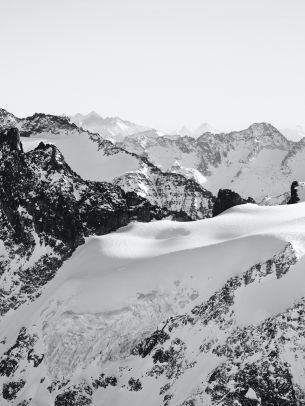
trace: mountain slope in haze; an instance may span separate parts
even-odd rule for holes
[[[153,205],[166,208],[169,212],[181,213],[180,218],[198,219],[212,216],[212,209],[215,198],[212,194],[192,179],[187,179],[184,175],[167,173],[163,172],[145,159],[133,153],[128,152],[100,136],[81,129],[74,124],[70,124],[68,118],[42,114],[37,114],[23,119],[15,118],[15,123],[20,130],[25,151],[33,150],[41,142],[54,145],[60,150],[69,166],[85,180],[114,182],[122,187],[125,192],[136,191],[140,198],[146,198]],[[4,124],[4,118],[1,119],[0,126]]]
[[[104,118],[100,116],[95,112],[91,112],[90,114],[84,115],[78,113],[75,115],[70,117],[71,122],[82,128],[91,132],[100,134],[104,138],[109,140],[113,142],[122,141],[124,137],[130,135],[144,131],[149,130],[149,128],[117,117],[108,117]]]
[[[150,138],[145,143],[134,136],[131,138],[127,137],[120,145],[128,151],[135,151],[140,155],[144,156],[164,171],[173,171],[178,168],[179,173],[191,176],[191,170],[195,171],[193,176],[198,178],[198,171],[201,176],[201,184],[207,189],[216,194],[219,189],[231,189],[244,196],[252,196],[258,203],[262,201],[266,204],[275,203],[279,204],[287,198],[286,193],[292,181],[303,178],[303,174],[305,170],[305,145],[304,140],[297,142],[287,140],[275,127],[267,123],[257,123],[252,125],[246,130],[228,133],[222,133],[218,134],[206,133],[195,139],[191,137],[181,137],[174,139],[166,136]]]
[[[197,138],[204,133],[208,132],[215,133],[219,133],[219,131],[213,127],[208,123],[204,122],[197,128],[193,130],[191,130],[187,127],[185,126],[183,126],[177,131],[173,133],[182,136],[187,136]]]
[[[305,249],[304,202],[300,204],[265,208],[249,204],[236,207],[213,219],[187,223],[164,221],[145,224],[135,223],[108,235],[89,238],[62,267],[40,297],[28,306],[22,306],[2,320],[1,327],[2,340],[0,365],[3,405],[34,404],[50,406],[77,405],[144,405],[156,406],[223,405],[301,405],[305,395],[304,376],[305,372],[304,351],[305,320],[304,257]]]

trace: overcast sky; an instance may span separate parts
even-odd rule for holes
[[[220,129],[242,129],[253,122],[268,121],[279,127],[305,125],[305,0],[0,0],[0,105],[19,116],[40,112],[73,114],[77,112],[85,113],[94,110],[103,116],[116,116],[165,130],[172,130],[184,124],[194,127],[205,121]]]

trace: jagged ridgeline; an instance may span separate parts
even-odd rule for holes
[[[212,216],[212,210],[215,196],[193,179],[189,179],[182,174],[165,172],[154,165],[146,158],[125,150],[115,145],[98,134],[93,134],[78,127],[67,118],[43,114],[37,114],[23,119],[16,117],[2,109],[0,113],[0,126],[15,126],[19,129],[24,147],[27,151],[38,145],[40,141],[56,145],[71,168],[79,174],[83,179],[90,180],[111,182],[119,186],[126,192],[132,191],[146,199],[152,204],[180,214],[181,218],[195,220]]]
[[[2,109],[0,116],[0,309],[0,404],[6,406],[74,406],[93,405],[208,406],[305,405],[304,365],[305,297],[304,265],[305,241],[303,182],[292,182],[290,197],[286,186],[285,201],[293,204],[270,207],[258,207],[251,197],[245,198],[227,188],[220,189],[216,197],[208,191],[176,161],[174,172],[164,172],[148,159],[114,144],[71,123],[68,118],[39,114],[20,120]],[[269,147],[275,133],[272,127],[259,125],[248,130],[247,146],[252,144],[254,133],[259,144],[254,155],[282,147],[282,137],[276,137],[276,148]],[[234,134],[229,153],[236,151]],[[244,149],[246,139],[244,133],[239,136]],[[215,167],[224,161],[221,155]]]
[[[161,137],[153,132],[136,134],[128,136],[119,144],[122,148],[146,157],[154,164],[165,170],[176,172],[188,177],[195,179],[216,196],[219,189],[231,189],[243,196],[251,196],[256,202],[266,205],[282,204],[287,202],[289,185],[295,180],[302,180],[305,172],[305,137],[297,142],[290,141],[277,129],[269,123],[255,123],[245,130],[226,133],[218,133],[204,132],[199,137],[165,135]]]

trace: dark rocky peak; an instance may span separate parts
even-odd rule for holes
[[[65,161],[64,157],[55,145],[51,144],[45,144],[44,142],[40,142],[38,146],[33,150],[29,151],[26,155],[30,157],[31,161],[40,166],[44,170],[48,172],[61,172],[68,175],[78,176],[70,167]]]
[[[246,199],[242,198],[239,194],[229,189],[220,189],[213,207],[213,217],[214,217],[227,210],[232,207],[243,204],[250,203],[255,203],[254,199],[250,197]]]
[[[80,131],[79,127],[75,124],[70,122],[70,118],[63,116],[59,116],[41,113],[35,113],[34,115],[21,119],[21,125],[20,130],[21,136],[29,136],[36,133],[51,132],[55,134],[59,132],[60,130],[73,131],[73,130],[78,132]]]
[[[13,127],[11,128],[4,128],[0,129],[0,149],[3,151],[23,151],[22,144],[20,140],[20,136],[19,131],[17,128]]]
[[[293,204],[305,201],[305,182],[293,181],[291,185],[291,193],[289,201],[288,200],[287,204]]]

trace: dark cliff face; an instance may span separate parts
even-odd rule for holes
[[[217,216],[218,215],[228,209],[234,206],[235,206],[248,203],[255,203],[254,199],[250,197],[246,198],[248,199],[243,199],[239,194],[229,189],[220,189],[217,196],[213,209],[213,217]]]
[[[23,153],[18,130],[14,128],[0,131],[0,153],[2,157],[0,163],[0,239],[4,243],[0,258],[0,281],[5,288],[0,288],[0,314],[6,313],[9,309],[16,308],[29,299],[35,299],[44,285],[53,277],[63,261],[69,257],[78,245],[83,243],[85,237],[94,234],[101,235],[126,225],[133,220],[148,222],[153,219],[160,219],[172,213],[151,204],[147,200],[132,193],[126,193],[118,186],[104,182],[85,181],[68,166],[59,150],[55,146],[42,143],[34,150],[27,153]]]
[[[0,131],[0,150],[4,152],[11,151],[23,151],[22,146],[20,139],[19,132],[17,128],[8,128]]]

